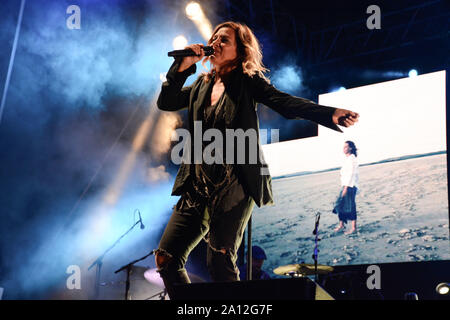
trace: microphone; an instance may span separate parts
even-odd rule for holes
[[[141,216],[140,211],[138,211],[139,216],[140,228],[143,229],[145,228],[144,224],[143,224]]]
[[[180,50],[176,50],[168,52],[168,56],[171,57],[177,58],[178,57],[197,56],[197,54],[191,49],[184,49]],[[213,54],[214,54],[214,49],[210,46],[204,46],[203,49],[205,56],[209,56]]]

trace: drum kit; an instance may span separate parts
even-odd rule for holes
[[[293,264],[281,266],[274,269],[273,272],[278,275],[284,276],[288,276],[292,278],[306,277],[311,276],[315,276],[314,280],[308,278],[307,280],[314,284],[314,300],[335,300],[332,296],[322,288],[322,286],[318,284],[318,275],[325,275],[330,273],[335,269],[331,266],[312,264],[301,263],[299,264]]]

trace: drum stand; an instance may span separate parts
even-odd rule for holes
[[[129,290],[130,286],[130,274],[132,266],[136,263],[142,260],[143,260],[149,256],[154,254],[156,250],[152,250],[151,252],[143,257],[133,261],[117,270],[113,273],[117,273],[121,271],[126,269],[127,274],[126,281],[125,296],[125,300],[130,300]]]

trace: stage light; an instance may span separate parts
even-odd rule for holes
[[[441,283],[436,286],[436,292],[442,295],[445,295],[449,293],[450,291],[450,284],[448,283]]]
[[[201,25],[198,26],[199,31],[205,40],[209,40],[211,38],[212,34],[212,27],[210,22],[205,18],[201,20],[203,21],[202,22]]]
[[[186,7],[186,14],[190,20],[198,20],[202,17],[203,13],[201,6],[196,2],[190,2]]]
[[[138,156],[147,140],[149,134],[154,126],[154,122],[158,119],[158,110],[156,107],[156,100],[159,94],[156,94],[153,98],[150,104],[151,107],[148,116],[143,121],[137,131],[132,143],[131,149],[126,156],[116,174],[116,176],[112,182],[108,187],[103,198],[103,203],[110,206],[115,205],[123,192],[126,182],[134,167],[137,160]]]
[[[178,35],[180,36],[175,37],[172,43],[174,49],[176,50],[183,49],[188,45],[188,40],[182,35]]]
[[[196,2],[190,2],[186,7],[185,12],[186,10],[186,14],[190,20],[192,20],[205,40],[209,40],[212,34],[212,26],[210,22],[205,15],[201,6]]]
[[[345,91],[346,89],[346,88],[342,86],[340,87],[339,87],[337,91]]]
[[[418,74],[417,70],[413,69],[411,69],[408,74],[409,77],[414,77],[418,75]]]

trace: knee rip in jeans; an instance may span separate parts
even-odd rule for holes
[[[209,239],[208,235],[203,238],[204,240],[211,249],[215,252],[221,253],[225,255],[230,253],[230,249],[227,249],[223,247],[219,249],[215,248],[211,243]]]
[[[161,248],[160,248],[155,251],[155,259],[156,265],[158,269],[158,272],[167,268],[168,264],[173,260],[173,256],[165,250]]]

